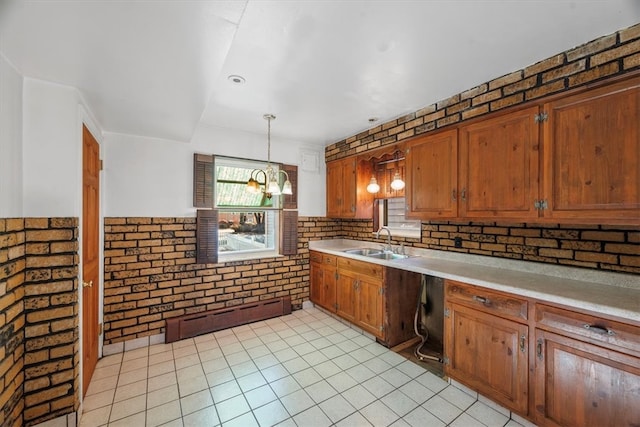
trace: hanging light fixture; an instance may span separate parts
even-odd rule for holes
[[[367,192],[372,193],[377,193],[380,189],[380,187],[375,176],[372,176],[369,184],[368,184],[366,188]]]
[[[394,177],[390,185],[392,189],[397,191],[401,190],[405,187],[405,183],[402,179],[400,175],[399,171],[395,171]]]
[[[282,194],[287,195],[292,195],[292,185],[286,172],[280,169],[276,172],[270,162],[270,147],[271,143],[270,139],[271,127],[271,121],[277,118],[272,114],[266,114],[262,117],[268,122],[268,138],[267,161],[267,165],[264,170],[258,169],[253,170],[247,183],[246,190],[251,193],[257,193],[264,192],[269,199],[274,195],[278,195]],[[278,174],[283,174],[285,178],[282,188],[280,188],[278,181]],[[261,174],[264,181],[264,183],[259,182],[258,179]]]

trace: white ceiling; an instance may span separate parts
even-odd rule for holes
[[[0,0],[0,52],[25,76],[77,87],[83,94],[104,131],[188,141],[199,124],[265,133],[264,112],[277,115],[271,135],[309,144],[327,145],[371,127],[367,119],[376,116],[383,122],[405,114],[598,37],[640,22],[640,1],[636,0],[371,0],[367,1],[345,0],[268,1],[264,0]],[[239,73],[247,80],[245,85],[232,85],[226,76]]]

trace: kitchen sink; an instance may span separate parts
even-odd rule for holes
[[[382,255],[383,253],[382,251],[378,249],[368,248],[358,248],[356,249],[348,249],[343,251],[343,252],[354,255],[370,256]]]
[[[404,259],[409,258],[409,255],[393,253],[389,252],[378,252],[380,253],[369,255],[367,255],[368,257],[387,260],[391,260]]]

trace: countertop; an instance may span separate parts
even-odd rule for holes
[[[407,252],[411,257],[404,259],[384,260],[345,253],[344,250],[355,248],[380,248],[380,243],[345,239],[309,241],[309,249],[414,272],[463,282],[527,297],[542,301],[551,302],[630,320],[640,326],[640,275],[625,274],[531,262],[408,247]]]

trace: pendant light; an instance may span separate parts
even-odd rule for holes
[[[390,185],[392,189],[397,191],[401,190],[405,187],[405,183],[402,179],[399,173],[399,171],[395,171],[394,177]]]
[[[366,188],[367,192],[372,193],[377,193],[380,189],[380,187],[375,176],[372,176],[369,184],[368,184]]]
[[[286,172],[280,169],[276,172],[272,166],[270,160],[270,149],[271,143],[270,139],[271,127],[271,121],[275,120],[276,116],[272,114],[266,114],[262,117],[268,122],[268,136],[267,159],[267,165],[264,170],[256,169],[252,171],[246,186],[246,190],[251,193],[257,193],[264,192],[269,199],[274,195],[278,195],[282,194],[287,195],[292,195],[292,185]],[[278,174],[283,174],[285,178],[282,188],[280,188],[278,181]],[[257,179],[261,174],[264,180],[264,184],[260,183]]]

